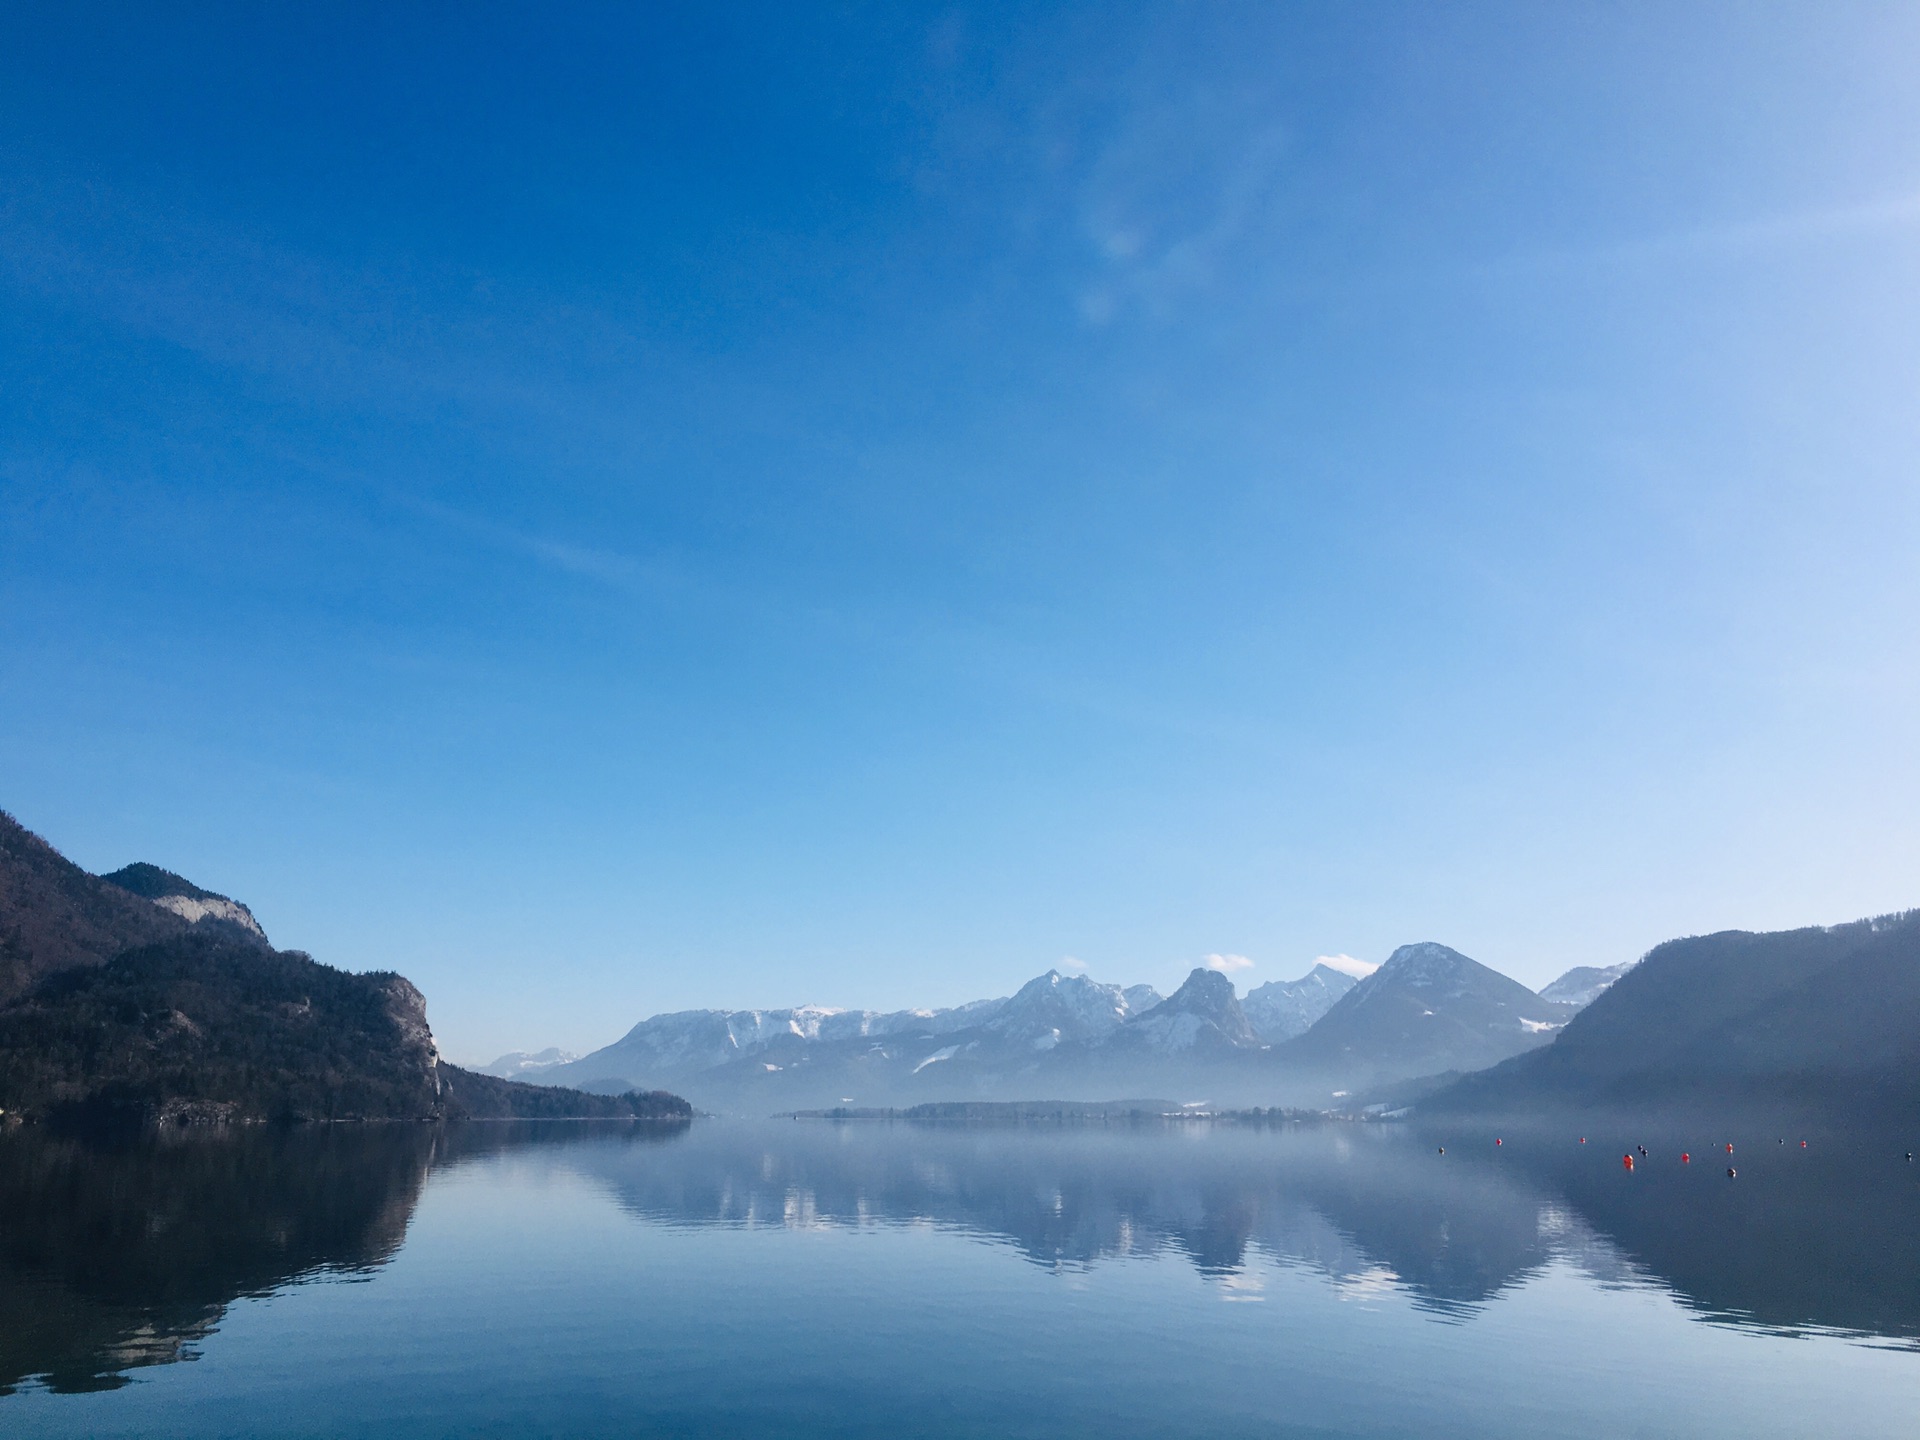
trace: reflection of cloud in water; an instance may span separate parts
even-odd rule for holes
[[[1333,1277],[1332,1289],[1342,1298],[1349,1300],[1365,1300],[1398,1291],[1402,1285],[1401,1277],[1387,1266],[1374,1265],[1357,1272]]]

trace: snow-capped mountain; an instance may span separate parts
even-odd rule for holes
[[[954,1099],[1109,1100],[1137,1096],[1171,1096],[1234,1104],[1324,1103],[1334,1089],[1487,1064],[1547,1040],[1572,1012],[1445,947],[1405,946],[1364,982],[1323,965],[1296,981],[1261,987],[1243,1004],[1227,974],[1197,968],[1171,996],[1049,970],[1007,997],[947,1009],[882,1012],[809,1006],[762,1010],[680,1012],[649,1017],[613,1044],[569,1063],[518,1073],[518,1078],[598,1090],[668,1088],[710,1108],[762,1114],[839,1105],[895,1106]]]
[[[999,1007],[985,1023],[985,1029],[998,1036],[1043,1052],[1063,1042],[1097,1042],[1139,1013],[1140,1006],[1160,1003],[1151,986],[1124,987],[1101,983],[1084,976],[1063,976],[1056,970],[1052,970],[1028,983]]]
[[[487,1065],[468,1067],[477,1073],[510,1080],[527,1078],[533,1074],[575,1061],[581,1057],[556,1047],[549,1047],[537,1052],[513,1051],[501,1056]]]
[[[1286,1062],[1338,1075],[1353,1082],[1478,1069],[1550,1041],[1575,1011],[1571,1006],[1546,1000],[1517,982],[1444,945],[1426,942],[1398,948],[1381,968],[1352,987],[1309,1031],[1275,1050]]]
[[[1262,1040],[1270,1044],[1277,1044],[1304,1033],[1358,982],[1356,977],[1323,964],[1316,964],[1306,976],[1294,981],[1272,982],[1253,988],[1240,1002],[1242,1010]]]
[[[1232,982],[1221,972],[1197,967],[1171,997],[1119,1028],[1108,1046],[1152,1050],[1164,1054],[1258,1049],[1262,1042],[1238,1002]]]
[[[1585,966],[1572,968],[1540,990],[1541,997],[1583,1009],[1629,971],[1638,962],[1627,962],[1606,968]]]
[[[986,1024],[1011,1002],[1002,997],[950,1008],[881,1012],[808,1006],[761,1010],[700,1010],[666,1013],[643,1020],[616,1043],[554,1068],[540,1077],[542,1083],[575,1085],[645,1076],[665,1079],[716,1070],[741,1061],[754,1061],[778,1071],[810,1050],[830,1050],[899,1034],[935,1036]]]

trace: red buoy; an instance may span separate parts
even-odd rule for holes
[[[1731,1155],[1734,1151],[1734,1146],[1732,1142],[1728,1142],[1726,1146],[1726,1152]]]
[[[1623,1165],[1626,1170],[1631,1171],[1634,1167],[1634,1159],[1631,1153],[1623,1155]]]
[[[1807,1143],[1804,1139],[1800,1143],[1800,1148],[1807,1148]]]
[[[1496,1146],[1500,1146],[1503,1145],[1503,1140],[1498,1138],[1496,1140]]]
[[[1683,1152],[1682,1157],[1683,1164],[1686,1163],[1690,1163],[1690,1153]]]
[[[1587,1143],[1586,1137],[1580,1137],[1579,1142],[1581,1144]]]

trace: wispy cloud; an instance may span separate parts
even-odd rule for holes
[[[390,493],[388,500],[469,538],[521,554],[551,568],[624,591],[658,591],[675,585],[675,578],[666,567],[608,549],[573,544],[488,521],[423,497]]]
[[[1072,956],[1065,956],[1060,959],[1057,966],[1060,970],[1078,973],[1084,972],[1089,968],[1087,962]]]
[[[1228,973],[1251,969],[1256,964],[1253,960],[1243,955],[1233,954],[1216,954],[1205,955],[1203,962],[1205,968],[1219,972]]]
[[[1485,267],[1492,272],[1541,271],[1649,263],[1703,257],[1727,258],[1867,236],[1920,226],[1920,191],[1849,204],[1818,207],[1745,220],[1706,225],[1593,246],[1550,248],[1505,257]]]
[[[1363,961],[1342,952],[1341,954],[1316,956],[1316,963],[1358,978],[1365,978],[1379,968],[1378,964]]]

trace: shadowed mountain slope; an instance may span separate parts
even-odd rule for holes
[[[392,973],[352,974],[270,946],[246,907],[152,865],[129,866],[110,880],[89,875],[7,817],[0,817],[0,955],[12,993],[0,1003],[0,1112],[10,1119],[178,1124],[268,1121],[687,1115],[686,1103],[670,1095],[591,1095],[471,1074],[440,1063],[419,991]]]
[[[189,921],[119,886],[108,883],[77,866],[6,813],[0,811],[0,1003],[20,994],[40,978],[72,967],[98,965],[125,950],[186,932]]]
[[[1859,1110],[1920,1102],[1920,910],[1837,926],[1760,934],[1734,931],[1671,941],[1659,946],[1576,1017],[1550,1047],[1460,1082],[1421,1108],[1436,1110],[1593,1106],[1784,1101]]]

